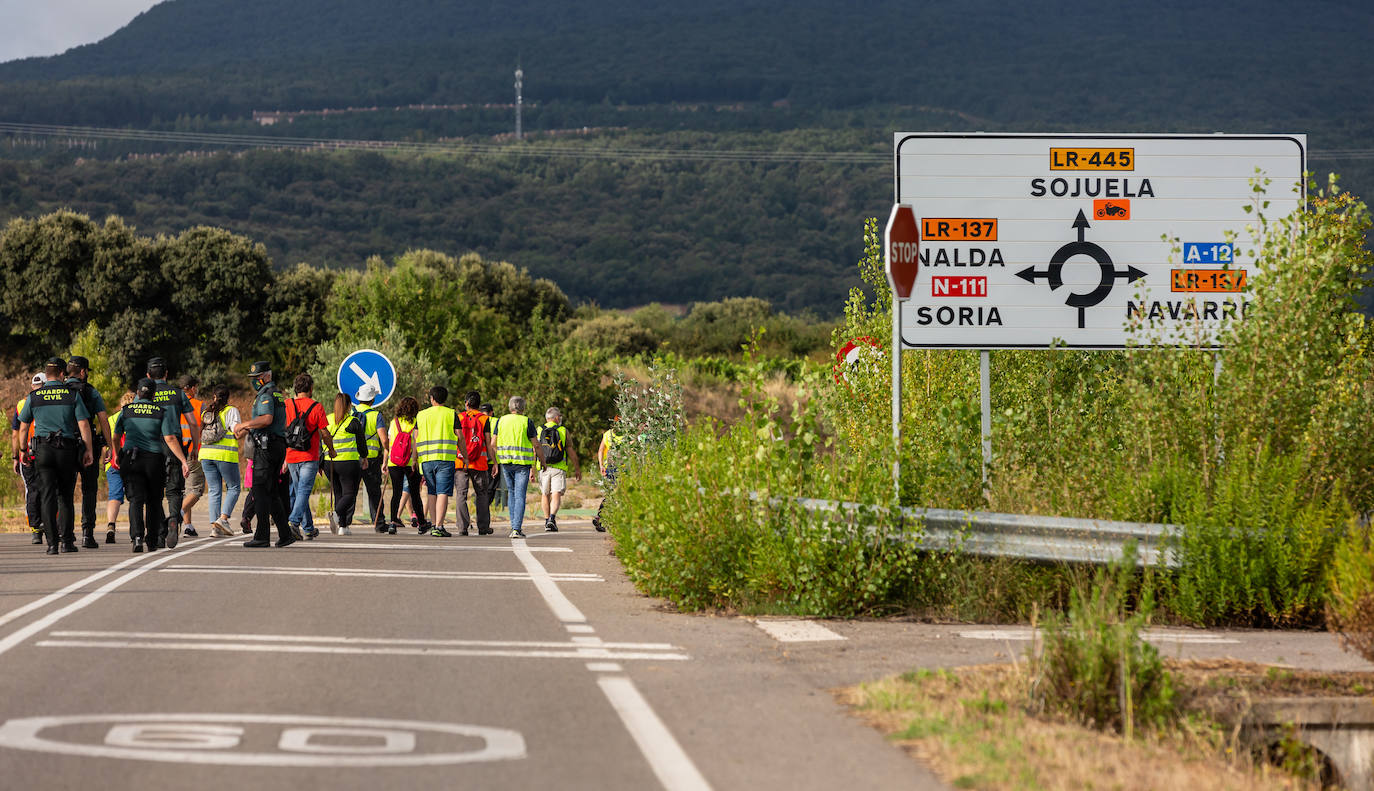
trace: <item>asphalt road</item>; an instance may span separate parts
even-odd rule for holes
[[[927,770],[834,704],[829,689],[903,670],[1002,661],[1024,654],[1029,634],[1024,628],[867,621],[822,623],[675,614],[637,593],[625,578],[604,534],[571,520],[560,533],[439,539],[405,534],[379,536],[366,529],[279,549],[244,549],[241,539],[186,539],[174,550],[132,556],[126,542],[51,558],[18,534],[0,539],[0,788],[336,789],[418,788],[727,789],[944,788]],[[1170,656],[1223,656],[1330,669],[1372,669],[1323,633],[1167,630],[1153,637]]]

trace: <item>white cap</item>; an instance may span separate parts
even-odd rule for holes
[[[47,380],[45,374],[40,372],[35,374],[32,378],[31,385],[36,386],[40,386],[46,383]]]
[[[379,390],[370,383],[366,383],[359,388],[355,396],[355,402],[369,402],[375,400],[380,394]]]

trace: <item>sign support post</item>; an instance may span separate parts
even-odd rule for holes
[[[992,445],[991,432],[990,379],[990,351],[984,348],[980,353],[980,389],[981,411],[981,426],[983,459],[982,468],[982,481],[986,492],[988,481],[988,470],[991,459]]]
[[[892,423],[894,463],[893,467],[894,501],[900,507],[901,403],[902,310],[905,302],[910,299],[920,266],[918,250],[920,234],[914,211],[910,205],[898,203],[893,206],[884,234],[884,249],[887,277],[892,290],[893,338],[892,361]]]

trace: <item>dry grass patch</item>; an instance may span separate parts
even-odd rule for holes
[[[1217,663],[1168,663],[1179,688],[1183,714],[1173,726],[1125,738],[1086,728],[1065,718],[1034,716],[1028,712],[1030,676],[1025,666],[984,666],[951,671],[922,670],[837,691],[838,699],[958,788],[989,789],[1140,789],[1187,788],[1193,791],[1220,789],[1302,789],[1320,787],[1267,765],[1255,765],[1248,751],[1238,746],[1238,735],[1206,713],[1260,694],[1302,694],[1311,689],[1326,689],[1329,694],[1349,694],[1357,689],[1374,688],[1374,674],[1351,674],[1323,683],[1318,676],[1231,662]]]

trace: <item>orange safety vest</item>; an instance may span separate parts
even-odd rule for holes
[[[181,427],[181,438],[183,446],[189,447],[192,443],[191,428],[185,413],[179,416]],[[203,401],[198,399],[188,397],[194,411],[193,414],[199,419],[203,409]]]

